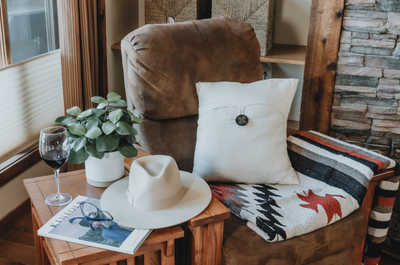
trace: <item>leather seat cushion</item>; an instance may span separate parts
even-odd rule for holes
[[[269,243],[265,241],[253,231],[248,228],[245,222],[233,216],[225,222],[223,255],[224,265],[279,265],[288,264],[292,265],[309,264],[351,264],[352,252],[353,247],[357,244],[361,244],[367,228],[362,212],[359,210],[349,216],[335,223],[324,228],[302,236],[293,238],[289,240],[273,243]]]

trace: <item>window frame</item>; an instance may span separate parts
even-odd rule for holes
[[[77,99],[76,95],[81,95],[82,89],[77,91],[69,85],[64,84],[65,80],[69,81],[70,73],[75,73],[74,64],[72,62],[79,60],[76,56],[82,52],[75,50],[81,47],[70,46],[75,43],[69,43],[70,39],[67,31],[77,26],[75,21],[72,26],[70,17],[63,16],[63,12],[59,13],[61,9],[67,14],[68,8],[76,1],[72,1],[68,4],[65,4],[64,0],[57,0],[57,17],[58,29],[56,33],[59,39],[59,47],[62,51],[62,72],[64,96],[64,109],[71,105],[79,105],[79,96]],[[0,187],[1,187],[34,165],[41,161],[38,148],[38,140],[30,146],[29,143],[25,149],[17,153],[5,161],[0,162]],[[100,50],[99,59],[100,70],[101,74],[99,80],[99,87],[101,91],[105,91],[107,84],[107,68],[106,27],[105,0],[97,0],[97,22],[99,33],[98,46]],[[7,0],[0,0],[0,69],[11,64],[10,42],[9,33],[7,7]],[[68,164],[68,169],[78,169]],[[80,6],[74,6],[75,10]],[[78,18],[74,17],[75,20]]]
[[[38,141],[27,145],[27,147],[21,150],[3,162],[0,163],[0,188],[6,184],[13,179],[37,163],[41,160],[38,147]],[[7,7],[7,0],[0,0],[0,69],[8,66],[11,64],[10,49],[10,43],[8,22]]]
[[[11,62],[10,55],[9,34],[8,23],[7,6],[6,1],[8,0],[0,0],[0,68],[2,68],[10,64]]]
[[[37,163],[41,160],[40,153],[39,155],[38,141],[36,141],[25,148],[16,154],[0,164],[0,188],[6,184],[13,179]]]

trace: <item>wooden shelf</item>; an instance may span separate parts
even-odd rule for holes
[[[111,47],[112,50],[119,51],[121,50],[121,42],[116,42],[118,43],[114,43]]]
[[[260,58],[260,61],[266,63],[275,63],[288,64],[301,65],[305,65],[305,60],[307,47],[306,46],[284,45],[274,45],[268,55]]]

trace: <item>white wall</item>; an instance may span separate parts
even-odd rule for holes
[[[273,39],[274,43],[283,44],[302,45],[306,46],[307,44],[308,31],[309,25],[309,21],[311,10],[311,0],[276,0],[275,3],[275,14],[274,35]]]
[[[311,0],[275,0],[275,17],[273,42],[277,44],[285,44],[307,46],[309,23],[311,11]],[[300,80],[297,92],[294,99],[289,117],[289,120],[300,121],[300,115],[302,95],[303,80],[304,66],[299,65],[279,64],[273,64],[272,73],[273,78],[297,78]]]
[[[30,178],[52,174],[52,170],[42,161],[41,161],[27,170],[16,178],[15,178],[0,188],[0,219],[4,218],[6,215],[12,211],[26,200],[29,198],[23,185],[23,179]]]
[[[288,119],[289,120],[295,121],[299,121],[300,119],[301,103],[302,96],[303,78],[304,67],[302,66],[297,65],[281,64],[273,64],[272,71],[272,77],[275,78],[295,78],[299,79],[299,82],[297,91],[292,104],[290,113]]]
[[[106,27],[107,49],[108,86],[108,91],[114,91],[121,94],[125,93],[124,86],[121,56],[120,52],[111,50],[111,46],[115,43],[118,42],[130,32],[138,27],[138,9],[138,0],[106,0]]]

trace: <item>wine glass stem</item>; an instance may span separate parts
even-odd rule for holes
[[[61,196],[60,191],[60,186],[59,173],[60,169],[58,169],[54,170],[54,171],[56,182],[57,188],[57,192],[56,196],[58,200]]]

